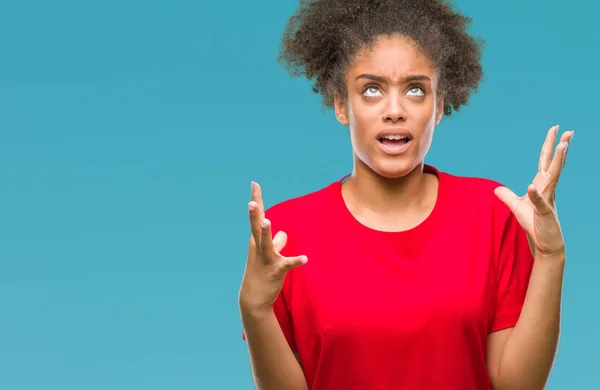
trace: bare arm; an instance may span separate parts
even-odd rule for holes
[[[254,382],[258,390],[307,390],[308,386],[302,368],[287,341],[275,314],[273,306],[282,289],[284,278],[288,271],[307,262],[306,256],[284,257],[280,253],[287,243],[287,235],[281,230],[272,238],[271,222],[265,218],[265,214],[261,188],[258,184],[252,182],[252,200],[249,204],[249,213],[252,236],[250,240],[246,267],[239,295],[239,304],[242,323],[246,337]]]
[[[307,390],[308,388],[305,377],[296,355],[291,350],[286,340],[275,315],[272,311],[259,315],[254,315],[242,312],[242,321],[245,331],[254,381],[258,390]]]
[[[540,156],[538,171],[524,196],[519,197],[507,188],[496,188],[496,194],[511,210],[527,234],[535,258],[523,307],[518,322],[512,330],[490,337],[490,375],[494,388],[502,390],[521,389],[531,390],[544,389],[549,378],[556,354],[560,331],[562,287],[566,259],[565,244],[557,214],[555,198],[555,190],[562,170],[566,161],[567,148],[573,136],[573,131],[563,132],[558,145],[554,148],[559,126],[554,126],[548,132]]]
[[[552,269],[539,264],[534,266],[526,298],[520,319],[514,328],[503,330],[490,335],[489,344],[488,363],[493,389],[544,389],[556,355],[560,329],[560,306],[564,263]]]
[[[489,367],[493,388],[501,390],[522,389],[533,390],[544,389],[554,362],[558,343],[560,328],[560,308],[564,267],[564,258],[553,262],[556,266],[547,266],[542,262],[536,260],[532,273],[527,294],[519,321],[514,328],[490,336],[489,353]]]

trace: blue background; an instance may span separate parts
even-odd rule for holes
[[[262,183],[267,205],[320,188],[350,172],[352,160],[347,132],[320,103],[305,79],[290,79],[275,60],[283,27],[297,5],[296,1],[122,1],[84,2],[78,1],[2,0],[0,12],[0,389],[124,389],[252,389],[252,385],[237,307],[237,295],[244,266],[248,239],[247,204],[251,179]],[[597,336],[598,312],[598,172],[592,165],[600,140],[597,124],[600,54],[595,47],[600,37],[597,1],[501,1],[458,0],[459,8],[474,18],[473,32],[487,39],[484,60],[485,76],[479,92],[458,115],[442,120],[426,162],[451,173],[497,179],[522,194],[536,171],[539,151],[547,129],[554,124],[577,130],[558,192],[559,210],[570,254],[564,292],[564,326],[559,354],[549,389],[592,388],[596,383],[600,340]]]

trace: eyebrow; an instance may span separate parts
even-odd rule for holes
[[[384,76],[380,76],[371,74],[362,74],[358,76],[357,75],[356,80],[363,78],[364,78],[379,82],[388,82],[389,80],[390,79]],[[405,82],[414,81],[429,81],[432,79],[431,78],[425,75],[410,75],[401,79],[401,81]]]

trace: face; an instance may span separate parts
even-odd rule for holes
[[[354,151],[355,169],[366,170],[387,178],[397,178],[405,176],[422,163],[426,154],[430,147],[435,127],[439,122],[443,113],[443,100],[437,96],[438,72],[411,41],[399,36],[380,38],[369,48],[358,53],[346,74],[347,97],[343,98],[336,96],[334,100],[336,116],[343,125],[349,126],[352,146]]]

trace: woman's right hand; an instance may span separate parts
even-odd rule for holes
[[[252,182],[252,200],[248,203],[251,232],[246,268],[239,293],[239,303],[242,314],[257,316],[271,312],[273,305],[281,290],[285,276],[288,271],[307,262],[307,256],[284,257],[280,253],[287,243],[287,234],[280,230],[273,238],[270,220],[265,219],[265,212],[261,189],[257,183]]]

